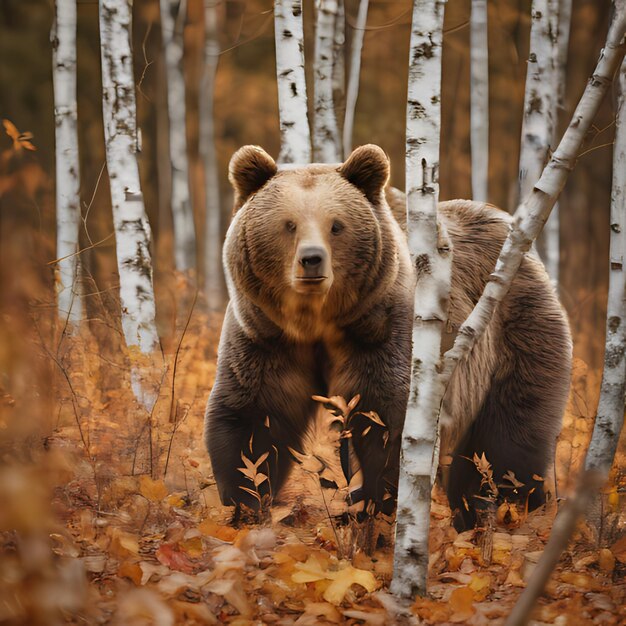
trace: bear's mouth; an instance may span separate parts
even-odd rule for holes
[[[318,284],[322,282],[328,278],[327,276],[314,276],[312,277],[297,277],[296,280],[301,283],[308,284]]]
[[[294,276],[292,280],[292,287],[295,292],[307,296],[318,294],[321,295],[327,292],[333,279],[325,275],[317,275],[315,276]]]

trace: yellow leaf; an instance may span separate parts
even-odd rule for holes
[[[167,497],[167,503],[171,506],[179,508],[183,506],[185,503],[184,499],[180,494],[176,493]]]
[[[471,575],[471,579],[468,586],[473,591],[475,601],[483,601],[491,591],[491,576],[485,572],[477,572]]]
[[[167,496],[168,492],[163,480],[153,480],[149,475],[142,475],[140,478],[140,493],[147,499],[154,502],[160,501]]]
[[[111,540],[109,551],[117,556],[139,555],[139,538],[137,535],[123,531],[117,528],[110,528],[109,533]]]
[[[179,546],[192,557],[197,557],[201,556],[203,552],[203,548],[202,541],[201,537],[192,537],[179,543]]]
[[[313,582],[327,578],[327,572],[324,571],[321,564],[314,554],[309,556],[305,563],[295,563],[295,569],[297,570],[292,576],[292,581],[298,583],[304,583]]]
[[[328,572],[333,575],[327,577],[332,578],[332,582],[323,594],[324,599],[328,602],[337,605],[342,602],[347,591],[354,584],[358,584],[365,588],[367,592],[373,592],[379,585],[379,583],[371,572],[354,568],[350,564],[344,568],[336,572]]]

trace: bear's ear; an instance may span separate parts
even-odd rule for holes
[[[379,147],[373,144],[367,144],[354,150],[345,162],[339,169],[339,173],[351,183],[361,190],[372,204],[378,204],[381,198],[381,194],[388,180],[390,171],[389,161],[384,151]]]
[[[259,146],[248,145],[237,150],[230,160],[229,169],[229,180],[235,191],[234,208],[234,213],[243,205],[250,195],[257,191],[271,178],[277,173],[277,167],[275,161]]]

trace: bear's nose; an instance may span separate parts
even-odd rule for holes
[[[307,272],[307,273],[317,269],[321,266],[326,256],[326,252],[323,247],[315,246],[307,246],[300,249],[299,254],[299,262]]]

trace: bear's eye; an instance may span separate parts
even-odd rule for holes
[[[296,224],[295,223],[291,221],[287,221],[285,224],[285,227],[288,232],[295,232],[296,228]]]
[[[331,228],[331,232],[336,235],[340,233],[344,228],[343,224],[341,223],[342,222],[334,221]]]

